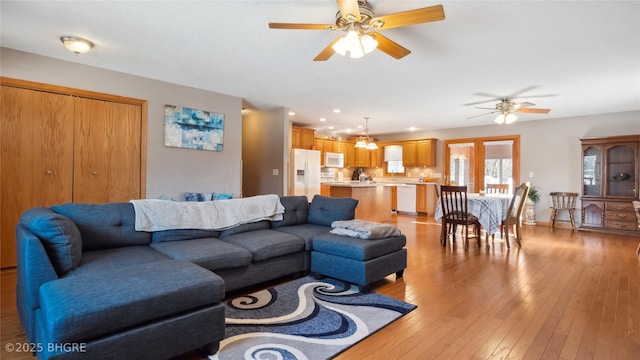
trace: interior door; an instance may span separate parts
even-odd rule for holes
[[[1,247],[1,268],[16,266],[16,252],[15,227],[22,213],[31,207],[60,204],[72,201],[73,137],[73,97],[69,96],[7,86],[0,87],[2,108],[0,127],[1,139],[0,143],[1,195],[0,199]]]
[[[141,123],[142,119],[140,106],[85,98],[76,98],[75,115],[75,141],[74,182],[74,202],[99,203],[126,201],[139,198],[141,194]]]
[[[472,141],[468,143],[462,143],[448,144],[448,174],[445,182],[452,185],[467,186],[469,192],[474,191],[475,183],[475,176],[476,164],[475,166],[476,152],[475,145]]]

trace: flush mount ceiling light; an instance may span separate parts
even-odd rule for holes
[[[68,50],[77,54],[81,54],[86,53],[92,49],[94,45],[91,41],[81,38],[73,36],[64,36],[60,38],[61,41]]]
[[[378,149],[378,147],[368,135],[368,123],[369,117],[365,117],[365,125],[364,134],[359,137],[358,140],[355,145],[356,148],[365,148],[369,150],[374,150]]]

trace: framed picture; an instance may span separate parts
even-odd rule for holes
[[[215,151],[223,151],[223,145],[224,119],[224,114],[207,111],[172,105],[165,105],[165,115],[164,119],[165,131],[165,146],[193,149]]]

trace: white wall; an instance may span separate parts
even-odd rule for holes
[[[581,193],[582,180],[581,171],[581,138],[640,134],[640,111],[632,111],[568,118],[554,118],[532,121],[518,121],[510,125],[493,125],[434,131],[399,134],[380,137],[380,140],[404,140],[424,138],[437,138],[441,140],[508,135],[520,135],[521,144],[520,153],[521,164],[520,173],[522,182],[528,181],[539,190],[542,196],[537,206],[536,221],[548,222],[550,201],[549,192],[556,191],[568,191]],[[443,161],[443,141],[438,141],[437,171],[442,172]],[[560,219],[565,219],[567,214],[562,214]],[[533,172],[533,177],[529,177],[529,172]]]
[[[147,100],[148,104],[147,183],[147,198],[156,198],[163,194],[181,200],[184,191],[206,192],[231,192],[238,196],[241,191],[241,149],[242,139],[241,98],[102,69],[16,51],[0,47],[0,72],[1,76]],[[225,114],[224,143],[224,151],[217,152],[164,147],[164,104],[178,105],[217,112]]]

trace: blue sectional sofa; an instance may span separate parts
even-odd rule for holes
[[[282,221],[261,220],[220,231],[189,229],[143,232],[134,230],[135,212],[131,203],[116,203],[96,205],[74,203],[30,209],[23,214],[17,228],[17,300],[19,315],[29,340],[40,359],[71,359],[170,358],[198,348],[205,354],[214,354],[225,333],[224,306],[222,302],[227,292],[292,274],[302,275],[309,272],[314,238],[328,235],[333,221],[354,219],[357,200],[316,196],[310,204],[305,196],[290,196],[279,198],[285,209]],[[385,274],[400,271],[406,267],[406,251],[404,262]],[[395,243],[405,243],[403,234]]]

